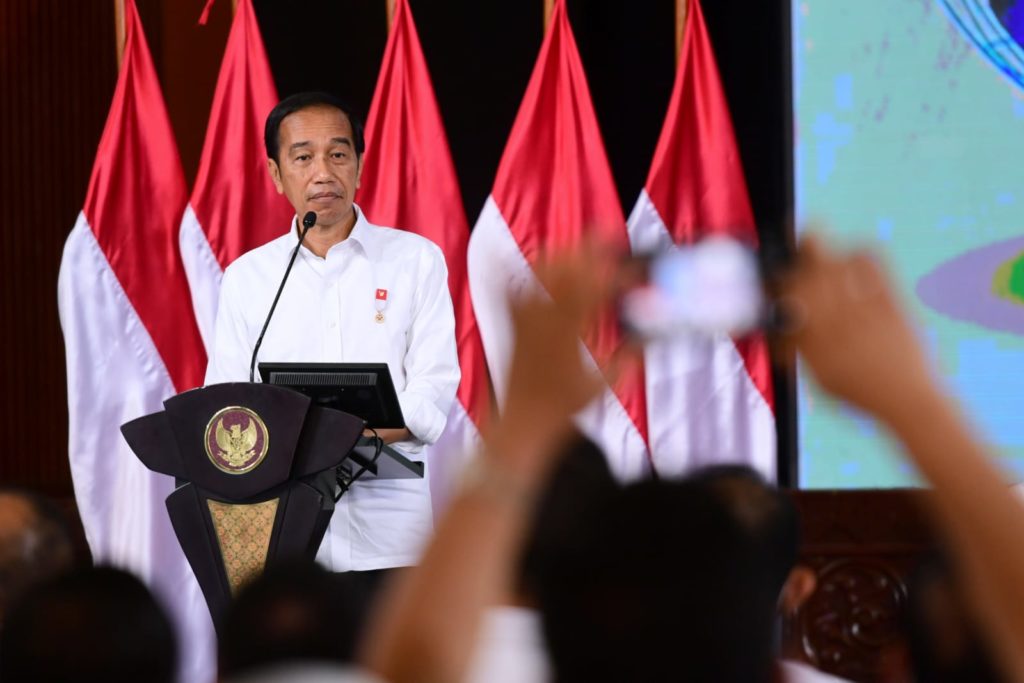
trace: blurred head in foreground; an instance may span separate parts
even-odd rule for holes
[[[917,683],[1001,683],[1008,680],[997,673],[997,669],[974,619],[969,612],[963,592],[946,558],[940,554],[935,554],[927,560],[912,577],[906,614],[906,631],[911,679]]]
[[[770,681],[773,672],[772,633],[777,593],[777,572],[765,571],[764,547],[717,494],[701,483],[692,481],[668,482],[649,481],[626,487],[580,528],[545,571],[540,592],[545,633],[559,683],[630,680],[642,683],[669,680],[685,672],[687,681],[715,683],[754,683]]]
[[[754,469],[745,465],[726,464],[710,466],[694,471],[686,480],[706,488],[722,502],[741,526],[761,548],[763,571],[778,596],[778,610],[785,614],[792,614],[812,595],[816,587],[816,574],[811,568],[798,564],[800,541],[799,515],[790,498],[776,487],[770,484]]]
[[[545,563],[558,555],[559,550],[572,536],[580,525],[586,525],[591,515],[620,490],[620,486],[611,472],[604,454],[595,443],[581,434],[576,434],[565,448],[539,498],[532,515],[531,528],[520,556],[519,581],[516,590],[517,596],[523,603],[534,604],[539,591]]]
[[[226,616],[219,646],[219,668],[222,679],[254,672],[271,665],[293,662],[347,663],[352,661],[365,613],[364,596],[350,575],[332,573],[312,562],[298,562],[272,567],[242,590]]]
[[[176,641],[170,622],[146,586],[131,574],[109,567],[90,567],[70,573],[35,587],[13,606],[4,629],[0,635],[0,679],[7,683],[27,682],[50,683],[73,681],[77,683],[109,683],[145,681],[160,683],[174,681],[176,661]]]
[[[9,490],[0,490],[0,626],[2,626],[9,605],[33,584],[53,577],[69,569],[73,562],[72,546],[64,518],[54,504],[42,497],[25,491]]]

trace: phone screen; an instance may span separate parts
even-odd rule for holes
[[[622,296],[620,316],[623,326],[631,335],[644,340],[670,337],[689,333],[742,335],[758,327],[763,319],[764,297],[757,261],[752,251],[741,243],[725,238],[711,238],[692,246],[676,247],[646,258],[646,277]]]

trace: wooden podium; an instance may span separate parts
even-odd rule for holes
[[[314,559],[334,510],[337,471],[359,440],[365,425],[361,418],[330,408],[314,405],[309,397],[287,388],[255,383],[227,383],[189,391],[164,401],[165,410],[125,423],[120,429],[133,451],[149,469],[175,477],[179,486],[165,499],[172,526],[199,583],[217,629],[234,594],[251,577],[278,560],[301,558]]]

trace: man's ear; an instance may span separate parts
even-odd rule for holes
[[[360,186],[361,180],[361,176],[363,169],[363,161],[364,155],[359,155],[357,158],[357,164],[356,181],[355,186],[357,190]]]
[[[267,158],[267,167],[275,187],[279,194],[283,194],[284,190],[281,180],[281,176],[280,169],[276,161],[272,158]]]
[[[817,584],[816,572],[807,566],[797,564],[790,572],[780,594],[778,604],[779,611],[786,615],[795,614],[800,608],[815,592]]]

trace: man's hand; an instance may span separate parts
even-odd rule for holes
[[[1004,474],[962,416],[955,403],[942,392],[931,377],[924,354],[890,284],[878,264],[864,252],[845,256],[832,253],[815,238],[806,238],[800,246],[796,268],[780,282],[780,302],[792,328],[784,337],[793,342],[819,383],[827,391],[883,419],[935,492],[934,504],[927,507],[949,547],[970,599],[970,605],[1007,680],[1024,680],[1024,544],[1024,520],[1017,497],[1008,489]]]
[[[864,251],[841,255],[832,252],[813,234],[803,240],[799,248],[795,268],[780,280],[780,303],[792,326],[786,337],[796,348],[818,382],[826,391],[886,420],[890,420],[922,391],[930,392],[934,389],[923,351],[887,277],[873,256]]]
[[[396,442],[412,440],[414,437],[408,428],[384,428],[375,430],[377,436],[383,440],[384,444],[389,445]],[[374,436],[374,430],[364,429],[363,436],[369,437]]]
[[[584,365],[579,334],[607,301],[613,278],[603,273],[602,263],[613,264],[613,259],[590,249],[578,254],[562,257],[536,270],[549,295],[536,291],[513,304],[514,347],[504,411],[485,436],[486,446],[478,456],[478,476],[468,477],[438,521],[433,538],[419,564],[392,586],[379,605],[362,659],[369,669],[396,683],[464,680],[484,610],[506,595],[533,509],[532,503],[572,427],[571,418],[606,386],[604,376]]]

